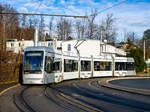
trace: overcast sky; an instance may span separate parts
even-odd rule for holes
[[[9,4],[13,7],[19,12],[32,13],[39,13],[58,14],[77,15],[85,15],[86,12],[87,14],[92,11],[90,10],[97,8],[99,12],[100,11],[106,8],[110,7],[115,4],[124,0],[0,0],[0,3],[5,4]],[[120,5],[112,8],[99,14],[96,20],[97,24],[103,18],[105,18],[107,14],[112,13],[113,13],[114,17],[117,18],[115,23],[118,31],[118,38],[119,40],[123,40],[124,31],[125,32],[135,32],[139,38],[140,37],[141,37],[146,29],[150,29],[150,0],[129,0]]]

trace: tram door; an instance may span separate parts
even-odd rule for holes
[[[49,54],[45,56],[45,60],[44,71],[44,75],[45,73],[44,77],[46,85],[48,83],[52,83],[56,80],[55,79],[53,72],[53,68],[52,68],[53,66],[53,62],[52,58],[50,54]]]
[[[55,82],[60,82],[62,79],[62,65],[61,67],[62,63],[62,60],[59,56],[58,58],[54,58],[53,63],[53,71],[55,78]]]

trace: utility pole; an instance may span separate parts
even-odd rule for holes
[[[146,55],[145,47],[146,43],[145,45],[145,38],[144,41],[144,62],[145,60],[145,53]]]
[[[34,46],[38,46],[39,37],[39,33],[37,29],[35,29],[34,38]]]
[[[80,43],[79,42],[80,40],[77,40],[77,42],[74,47],[77,52],[78,58],[78,76],[80,80],[80,73],[81,69],[80,71],[81,67],[80,56],[80,50],[79,52],[78,48],[82,43],[86,41],[84,38],[83,41],[82,39]]]
[[[102,49],[101,47],[103,46],[101,46],[102,44],[103,31],[103,26],[100,26],[100,55],[101,57]]]

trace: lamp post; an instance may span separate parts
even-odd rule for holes
[[[144,40],[144,55],[143,53],[144,57],[144,62],[145,60],[145,53],[146,55],[145,51],[146,53],[145,48],[145,44],[146,46],[145,41],[145,37]]]
[[[101,49],[102,45],[101,47],[102,43],[103,33],[103,26],[100,26],[100,57],[102,54],[102,47]]]

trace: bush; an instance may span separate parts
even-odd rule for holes
[[[146,64],[143,57],[143,52],[141,48],[137,48],[135,49],[131,49],[129,53],[130,54],[126,54],[128,55],[126,56],[133,57],[135,61],[135,63],[136,72],[143,72],[146,67]]]
[[[0,51],[0,83],[11,82],[18,82],[19,74],[20,66],[22,63],[23,55],[19,54],[16,54],[9,52],[1,50]]]

